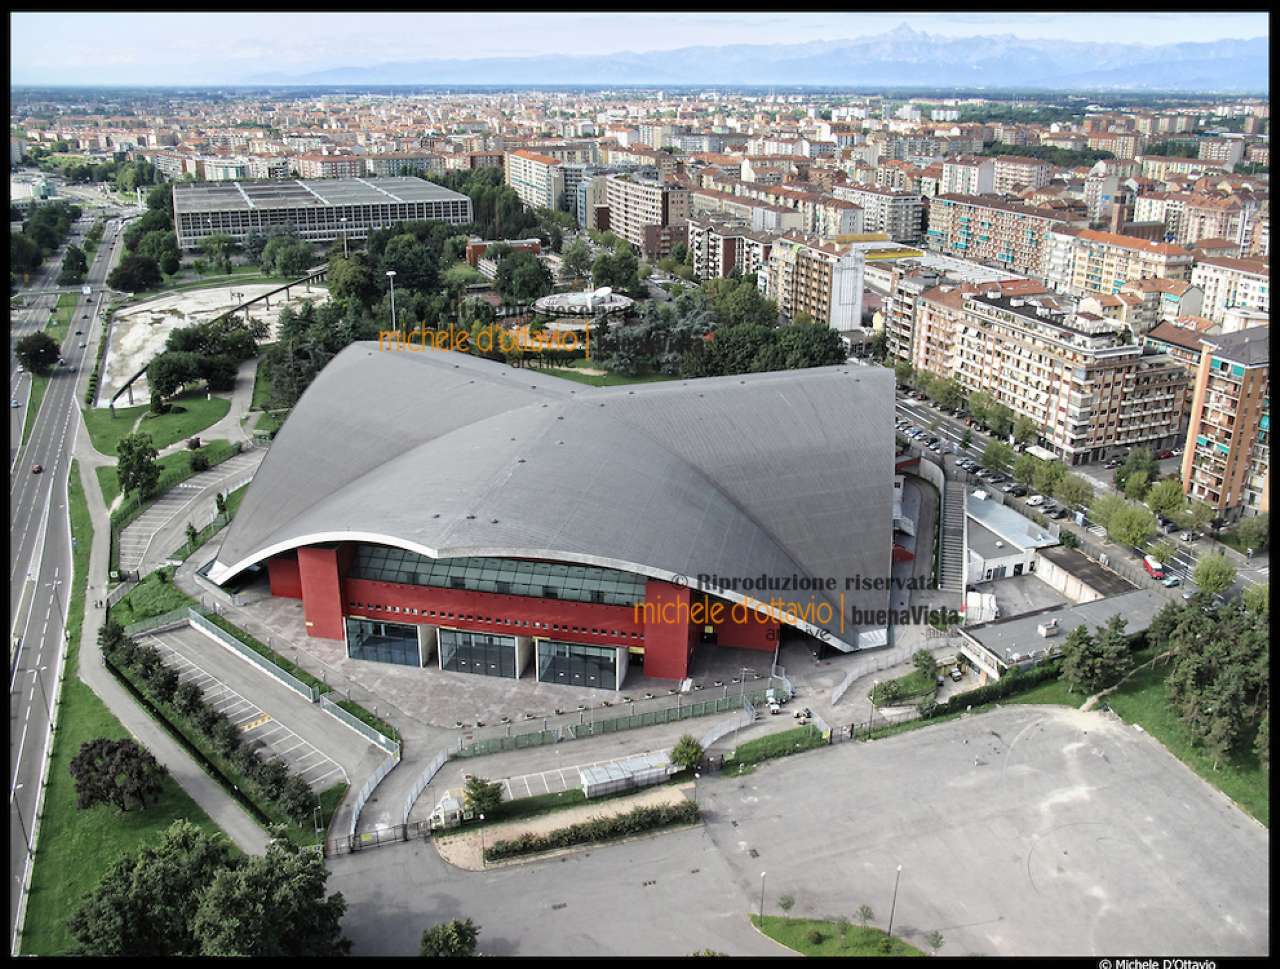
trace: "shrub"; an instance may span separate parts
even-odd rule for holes
[[[241,747],[241,736],[239,728],[227,718],[223,717],[216,725],[209,736],[216,749],[225,756],[232,756]]]
[[[301,823],[312,817],[313,809],[317,802],[316,796],[308,785],[299,775],[290,773],[287,777],[277,799],[289,817],[297,823]]]
[[[289,770],[279,759],[261,763],[257,773],[257,779],[267,796],[274,800],[279,798],[289,777]]]
[[[201,445],[201,439],[197,435],[187,440],[186,445],[188,449],[193,451],[199,449]]]
[[[197,473],[207,471],[210,466],[208,457],[204,454],[199,452],[192,452],[189,459],[191,471]]]
[[[179,673],[170,667],[165,666],[158,670],[151,683],[152,692],[157,699],[165,704],[173,700],[180,685]]]
[[[499,841],[485,849],[485,859],[491,861],[624,837],[676,824],[693,823],[699,816],[698,806],[691,801],[672,805],[641,806],[623,814],[609,817],[595,817],[542,835],[525,832],[512,839]]]
[[[825,937],[819,929],[813,928],[806,933],[806,941],[812,945],[819,945],[823,942]]]
[[[187,682],[179,685],[174,696],[174,703],[178,710],[187,715],[193,714],[202,704],[203,694],[200,688],[193,682]]]

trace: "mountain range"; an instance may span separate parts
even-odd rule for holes
[[[340,66],[298,75],[267,73],[244,79],[248,83],[302,85],[652,85],[711,86],[764,85],[942,87],[964,89],[1189,91],[1202,92],[1265,92],[1269,90],[1269,38],[1229,39],[1203,43],[1160,44],[1075,42],[1004,35],[954,38],[914,30],[904,24],[889,32],[871,36],[794,44],[702,46],[660,51],[599,54],[568,52],[553,55],[417,60],[362,66]]]

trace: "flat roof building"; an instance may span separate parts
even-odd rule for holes
[[[332,242],[345,234],[350,238],[366,238],[369,232],[401,222],[430,220],[462,225],[472,221],[471,199],[432,182],[411,177],[371,179],[358,178],[311,181],[297,180],[235,181],[228,183],[176,183],[172,186],[175,229],[180,249],[197,249],[204,237],[222,232],[243,243],[252,234],[267,236],[274,231],[291,231],[307,242]]]

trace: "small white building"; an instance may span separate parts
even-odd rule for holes
[[[972,493],[967,497],[966,516],[968,561],[967,580],[971,584],[1034,572],[1037,549],[1058,544],[1057,528],[1047,529],[991,498],[981,498]]]

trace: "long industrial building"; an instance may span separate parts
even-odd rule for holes
[[[188,250],[197,249],[205,237],[222,232],[241,242],[254,234],[266,236],[274,232],[291,231],[307,242],[331,242],[341,238],[362,239],[372,230],[386,228],[398,222],[433,220],[462,226],[472,221],[471,199],[437,184],[414,177],[344,178],[339,179],[202,183],[177,183],[173,184],[174,220],[179,247]]]
[[[301,599],[308,635],[343,641],[352,659],[620,690],[630,668],[641,666],[645,677],[683,679],[698,645],[759,650],[769,663],[784,631],[846,652],[886,643],[892,519],[892,371],[840,366],[608,388],[588,388],[465,354],[357,342],[338,355],[317,377],[273,442],[207,575],[221,585],[265,566],[272,595]]]

